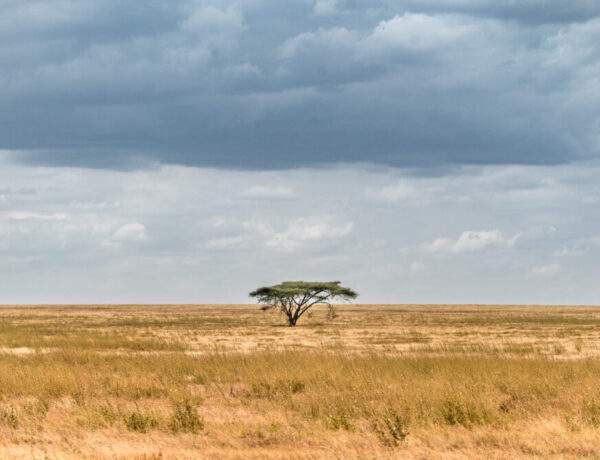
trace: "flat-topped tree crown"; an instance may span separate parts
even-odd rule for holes
[[[251,297],[255,297],[260,302],[264,304],[262,310],[268,310],[274,308],[280,309],[287,317],[289,322],[289,326],[295,326],[298,319],[301,316],[313,306],[317,304],[324,304],[328,306],[330,316],[334,316],[331,300],[336,299],[348,301],[357,297],[357,293],[351,289],[346,287],[340,286],[340,281],[318,282],[292,281],[288,281],[272,286],[259,288],[249,294]]]

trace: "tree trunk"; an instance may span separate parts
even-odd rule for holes
[[[289,323],[289,327],[292,327],[296,325],[297,318],[293,317],[294,316],[290,316],[288,317]]]

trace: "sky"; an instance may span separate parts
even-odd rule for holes
[[[358,303],[517,303],[600,304],[600,199],[600,2],[593,0],[290,0],[152,0],[131,3],[112,0],[3,0],[0,9],[0,303],[208,303],[247,302],[250,290],[285,280],[339,280],[359,293]]]

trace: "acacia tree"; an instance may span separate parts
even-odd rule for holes
[[[322,282],[287,281],[280,284],[268,287],[262,287],[257,289],[249,294],[250,297],[255,297],[261,303],[263,303],[262,310],[278,309],[286,315],[290,326],[295,326],[298,319],[307,311],[316,304],[325,304],[329,309],[330,316],[333,316],[333,305],[329,302],[334,299],[348,300],[356,298],[359,295],[354,291],[348,288],[340,286],[340,281]]]

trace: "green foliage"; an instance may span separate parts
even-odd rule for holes
[[[131,431],[136,431],[144,433],[148,431],[148,429],[155,428],[158,426],[158,421],[153,417],[149,415],[143,414],[137,410],[130,413],[124,417],[124,422],[126,427]]]
[[[407,437],[409,433],[408,429],[409,421],[407,417],[399,414],[396,410],[390,408],[382,415],[374,419],[372,423],[372,427],[384,444],[395,447]]]
[[[288,298],[298,296],[303,296],[309,294],[314,294],[327,293],[333,296],[341,296],[349,298],[356,298],[358,294],[351,289],[340,286],[340,281],[322,282],[287,281],[277,285],[266,287],[262,287],[248,294],[252,297],[256,297],[261,301],[265,302],[274,297],[283,298]]]
[[[330,301],[334,299],[350,300],[355,298],[359,295],[350,288],[340,286],[340,281],[321,282],[287,281],[280,284],[272,286],[259,288],[249,294],[250,297],[255,297],[260,302],[264,304],[262,310],[268,310],[272,308],[278,308],[286,315],[290,326],[295,326],[298,319],[301,316],[313,306],[317,304],[326,304],[329,308],[328,318],[332,319],[336,316]]]
[[[442,405],[442,418],[445,424],[451,426],[460,425],[466,428],[470,428],[475,425],[491,424],[493,419],[488,412],[485,407],[479,407],[470,400],[454,397],[446,400]]]
[[[174,432],[187,432],[196,433],[200,430],[204,430],[204,421],[198,414],[197,408],[190,400],[185,400],[175,405],[169,424],[169,428]]]
[[[334,431],[341,429],[348,431],[352,429],[352,425],[351,422],[352,416],[346,411],[341,407],[337,407],[332,413],[328,414],[326,421],[328,428]]]
[[[305,389],[305,384],[301,380],[295,379],[278,379],[276,382],[272,383],[262,381],[253,383],[252,386],[252,390],[250,394],[256,397],[273,398],[279,395],[285,395],[290,396],[294,394],[303,392]]]

